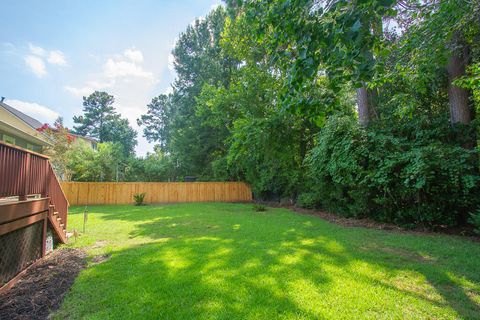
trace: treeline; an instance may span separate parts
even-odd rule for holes
[[[251,183],[256,199],[284,201],[311,208],[321,208],[354,217],[365,217],[407,225],[434,228],[464,224],[479,218],[479,163],[477,142],[478,122],[474,120],[480,103],[480,4],[478,0],[430,0],[426,1],[360,0],[350,1],[278,0],[232,1],[193,23],[180,35],[172,53],[177,76],[171,94],[156,96],[148,106],[148,112],[137,120],[146,138],[157,145],[150,173],[141,165],[134,169],[134,160],[123,172],[136,173],[138,179],[181,179],[185,176],[197,176],[199,180],[240,180]]]
[[[138,157],[134,154],[137,143],[137,132],[130,126],[129,121],[118,114],[114,106],[115,102],[114,97],[105,92],[95,92],[83,99],[83,115],[73,117],[75,125],[72,131],[64,127],[62,118],[57,119],[52,126],[46,124],[39,130],[50,136],[53,146],[45,152],[50,155],[50,160],[57,174],[62,180],[71,181],[105,182],[116,181],[172,181],[177,179],[171,161],[171,157],[165,156],[160,147],[156,145],[154,152],[148,154],[144,157]]]
[[[480,8],[478,1],[401,1],[379,0],[353,1],[261,0],[257,1],[229,1],[189,27],[180,35],[173,52],[177,75],[172,94],[158,96],[149,104],[147,113],[138,120],[150,142],[156,142],[176,167],[178,175],[195,175],[204,180],[244,180],[251,184],[257,199],[293,202],[306,207],[320,207],[354,217],[371,217],[381,221],[392,221],[403,225],[448,226],[465,223],[477,210],[479,199],[479,184],[477,142],[478,123],[473,120],[480,98],[479,30]]]

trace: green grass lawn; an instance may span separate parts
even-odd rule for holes
[[[98,264],[92,263],[80,275],[54,318],[83,319],[476,319],[480,319],[480,244],[448,236],[412,235],[357,228],[347,228],[332,224],[313,216],[301,215],[285,209],[270,209],[266,212],[253,212],[252,205],[207,203],[136,207],[132,206],[90,206],[86,233],[68,246],[85,248],[91,257],[99,255],[111,255],[108,260]],[[82,207],[72,207],[69,216],[69,228],[82,229]]]

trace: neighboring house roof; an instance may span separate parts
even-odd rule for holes
[[[0,102],[0,107],[2,107],[10,113],[22,121],[30,127],[35,130],[41,128],[44,124],[20,111],[3,102]],[[95,139],[90,137],[69,133],[72,135],[81,139],[83,139],[94,143],[98,143],[99,142]],[[51,141],[49,137],[43,133],[37,131],[46,141],[49,145]],[[39,137],[34,137],[37,138]]]
[[[39,121],[31,117],[12,107],[3,102],[0,102],[0,105],[5,109],[20,119],[31,127],[36,130],[44,125]]]
[[[0,119],[0,126],[9,133],[16,133],[22,138],[27,140],[31,139],[31,143],[32,142],[43,145],[51,145],[51,141],[49,137],[45,134],[36,130],[44,125],[39,121],[33,118],[14,108],[2,101],[0,101],[0,109],[3,115],[7,117],[6,119]]]

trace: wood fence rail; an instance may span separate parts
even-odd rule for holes
[[[70,205],[118,204],[134,204],[133,195],[137,193],[146,193],[145,199],[145,203],[170,203],[193,202],[247,202],[252,200],[252,193],[250,187],[246,184],[242,182],[62,182],[61,185]]]

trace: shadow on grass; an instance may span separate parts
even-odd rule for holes
[[[303,217],[282,209],[260,214],[249,212],[241,205],[200,205],[195,214],[187,213],[194,205],[168,207],[113,207],[101,209],[104,220],[122,220],[136,223],[136,228],[130,233],[130,237],[147,237],[153,242],[114,252],[110,260],[85,270],[78,279],[59,316],[66,316],[65,311],[73,318],[92,316],[96,318],[152,318],[197,319],[295,318],[316,319],[329,318],[333,315],[369,315],[373,318],[385,316],[389,312],[398,316],[438,317],[441,313],[432,316],[429,305],[439,308],[451,307],[459,318],[472,319],[479,318],[480,306],[472,297],[480,295],[479,288],[480,276],[474,262],[461,260],[458,252],[461,242],[448,242],[446,237],[425,237],[406,235],[390,235],[385,232],[335,226],[313,217]],[[408,278],[409,273],[421,274],[430,287],[430,291]],[[409,308],[415,313],[395,313],[395,308]],[[469,289],[459,283],[460,279],[472,283],[473,288]],[[401,300],[385,302],[384,296]],[[478,249],[469,258],[478,258]],[[418,241],[424,241],[426,246],[417,246]],[[370,292],[355,292],[369,287]],[[365,272],[365,266],[369,267],[373,272]]]

